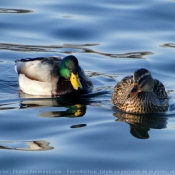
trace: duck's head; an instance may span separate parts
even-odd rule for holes
[[[141,68],[134,72],[133,80],[134,82],[133,87],[130,92],[130,96],[134,96],[138,94],[140,92],[148,92],[153,91],[154,85],[154,79],[153,79],[151,74],[147,69]]]
[[[79,65],[78,61],[76,57],[72,55],[71,55],[69,56],[68,56],[64,58],[63,59],[60,64],[59,72],[61,76],[68,80],[70,80],[70,81],[72,85],[75,90],[82,89],[82,87],[81,82],[80,82],[78,73]]]

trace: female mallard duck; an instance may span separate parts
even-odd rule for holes
[[[71,94],[76,94],[78,95],[92,91],[93,87],[93,85],[88,76],[86,76],[83,70],[79,65],[77,58],[71,55],[61,59],[57,57],[41,57],[30,59],[26,59],[16,60],[16,65],[15,67],[17,72],[19,76],[19,83],[20,89],[24,92],[28,94],[35,95],[48,95],[55,96]]]
[[[133,76],[128,76],[123,79],[115,86],[114,91],[112,95],[112,103],[118,108],[123,111],[130,113],[141,114],[152,113],[163,112],[167,110],[168,110],[169,105],[169,101],[167,93],[166,93],[164,85],[161,82],[157,80],[152,78],[151,73],[147,70],[143,68],[136,71],[135,72]]]

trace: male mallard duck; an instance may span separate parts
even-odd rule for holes
[[[147,70],[143,68],[136,71],[135,72],[133,76],[128,76],[123,79],[115,86],[114,91],[112,95],[112,103],[118,108],[123,111],[130,113],[142,114],[151,113],[163,112],[167,110],[168,110],[169,105],[169,101],[167,93],[166,93],[164,85],[159,81],[155,79],[152,78],[151,73]]]
[[[93,87],[93,85],[88,76],[85,75],[84,71],[79,65],[77,58],[74,56],[70,55],[62,59],[57,57],[40,57],[31,59],[27,59],[15,60],[16,64],[15,69],[19,76],[19,83],[20,89],[24,92],[28,94],[35,95],[50,95],[55,96],[71,94],[78,94],[78,95],[92,91]]]

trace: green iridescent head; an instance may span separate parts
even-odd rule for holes
[[[78,90],[78,88],[82,88],[82,86],[80,82],[78,73],[79,65],[78,61],[76,57],[72,55],[68,56],[64,58],[63,59],[60,64],[59,71],[60,75],[66,79],[70,80],[70,81],[72,85],[75,90]]]

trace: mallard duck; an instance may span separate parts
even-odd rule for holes
[[[122,79],[114,88],[114,90],[112,96],[112,103],[119,109],[128,113],[142,114],[163,112],[167,110],[168,110],[169,105],[169,101],[167,93],[166,93],[164,85],[158,80],[154,79],[151,74],[147,69],[142,68],[136,71],[135,72],[133,76],[128,76]]]
[[[83,69],[79,66],[79,63],[76,57],[72,55],[70,55],[62,59],[58,57],[41,57],[30,59],[26,59],[16,60],[15,63],[16,63],[15,67],[17,74],[18,72],[19,83],[20,89],[24,92],[28,94],[35,95],[45,95],[58,96],[63,95],[74,94],[78,95],[86,93],[91,92],[93,88],[93,84],[89,78],[85,73]]]

